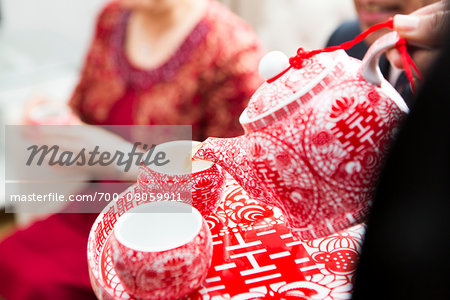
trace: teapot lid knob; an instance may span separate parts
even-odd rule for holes
[[[283,52],[279,51],[271,51],[266,54],[261,60],[259,64],[259,73],[261,77],[268,81],[277,76],[284,71],[290,66],[289,59]]]

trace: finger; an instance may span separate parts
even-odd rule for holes
[[[445,11],[446,9],[446,5],[445,1],[440,1],[429,5],[425,6],[411,13],[413,15],[422,15],[431,14],[440,11]]]
[[[392,65],[399,69],[403,69],[403,67],[402,60],[400,52],[396,49],[395,48],[386,52],[386,56],[390,63]]]
[[[410,42],[421,45],[433,47],[437,47],[442,45],[446,29],[446,24],[448,21],[449,11],[439,11],[434,13],[425,15],[396,15],[394,18],[394,27],[401,37],[405,38]]]

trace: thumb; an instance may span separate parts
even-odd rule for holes
[[[406,39],[410,42],[425,46],[434,47],[442,45],[444,39],[443,39],[448,24],[449,12],[440,10],[427,15],[396,15],[394,18],[394,29],[398,32],[400,36]]]

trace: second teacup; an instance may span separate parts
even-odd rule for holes
[[[138,178],[138,185],[140,189],[142,200],[152,201],[153,200],[174,200],[190,204],[198,210],[203,216],[207,216],[215,211],[221,199],[225,185],[225,173],[223,169],[212,162],[204,161],[192,161],[192,148],[200,143],[195,141],[179,140],[165,143],[158,145],[153,149],[154,153],[163,154],[166,164],[162,165],[149,164],[141,163]]]

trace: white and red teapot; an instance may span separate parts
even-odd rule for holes
[[[386,50],[395,46],[399,39],[397,33],[390,33],[377,40],[371,47],[362,61],[350,57],[342,50],[302,57],[301,53],[290,59],[280,52],[273,52],[266,55],[260,63],[260,73],[267,81],[255,92],[239,120],[245,131],[245,135],[230,139],[208,138],[194,155],[194,159],[210,160],[225,168],[253,198],[281,208],[294,234],[301,239],[319,238],[363,221],[368,211],[383,161],[400,121],[408,109],[402,98],[383,77],[378,67],[379,56]]]

